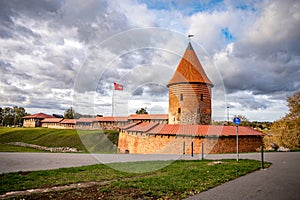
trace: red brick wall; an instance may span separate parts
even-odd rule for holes
[[[129,153],[140,154],[149,154],[153,153],[164,154],[183,154],[183,148],[186,154],[191,154],[191,144],[193,141],[194,150],[194,154],[200,154],[202,150],[201,146],[204,141],[204,153],[225,153],[236,152],[236,138],[233,136],[229,137],[209,138],[200,137],[195,138],[191,137],[175,136],[166,136],[162,135],[154,136],[147,136],[138,132],[129,134],[125,131],[120,131],[119,135],[119,139],[118,146],[120,153],[124,153],[128,149]],[[253,152],[263,144],[262,137],[250,136],[240,136],[239,139],[239,152]],[[185,147],[182,146],[185,144]]]
[[[209,85],[198,83],[193,84],[189,83],[190,84],[174,84],[169,87],[169,124],[211,124],[211,88]],[[178,113],[178,108],[181,108],[181,113]],[[204,96],[201,102],[201,94]],[[183,98],[181,100],[181,93]]]

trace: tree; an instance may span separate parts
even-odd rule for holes
[[[14,116],[14,120],[13,122],[16,127],[16,125],[21,126],[23,123],[23,117],[29,114],[27,112],[26,114],[25,108],[16,106],[13,107]]]
[[[300,91],[298,91],[292,96],[287,98],[288,105],[289,109],[289,113],[287,114],[282,118],[281,119],[274,122],[271,128],[271,134],[272,132],[274,138],[274,142],[281,146],[292,148],[299,147],[300,145]]]
[[[146,108],[141,108],[135,112],[137,113],[135,114],[148,114],[147,110],[146,109],[148,108],[144,107]]]
[[[82,115],[74,110],[71,106],[70,108],[65,111],[64,116],[65,119],[77,119],[81,117]]]
[[[4,109],[0,108],[0,124],[4,126],[10,126],[12,125],[17,126],[21,126],[23,122],[23,117],[27,115],[29,115],[28,114],[25,109],[26,108],[15,106],[13,107],[5,107]]]
[[[13,109],[9,107],[5,107],[3,110],[3,126],[8,126],[13,124],[13,120],[14,118],[13,113]]]
[[[3,110],[0,106],[0,126],[4,125],[3,124]]]

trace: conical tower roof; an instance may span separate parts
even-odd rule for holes
[[[184,83],[204,83],[212,86],[213,88],[213,83],[210,81],[205,72],[193,48],[190,42],[189,43],[183,56],[173,76],[169,82],[167,86],[169,87],[170,85]]]

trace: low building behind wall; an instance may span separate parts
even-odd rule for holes
[[[236,142],[235,127],[226,126],[222,127],[223,126],[189,125],[159,125],[154,123],[146,125],[144,122],[131,127],[123,128],[120,129],[118,146],[120,153],[147,154],[191,154],[193,145],[193,153],[198,154],[202,153],[202,145],[204,145],[204,154],[213,153],[229,153],[236,152]],[[248,127],[240,127],[241,134],[239,137],[239,152],[253,152],[263,145],[262,139],[263,134]]]
[[[102,130],[118,130],[118,127],[123,126],[129,123],[128,118],[129,117],[113,116],[109,116],[105,117],[97,117],[96,119],[98,128]]]
[[[54,118],[53,116],[45,114],[46,113],[39,113],[31,115],[30,115],[23,117],[23,127],[40,127],[42,126],[41,121],[46,118]]]
[[[41,113],[36,114],[23,117],[24,119],[24,127],[43,127],[47,128],[66,129],[73,129],[96,130],[118,130],[120,126],[124,126],[133,122],[155,122],[160,124],[164,124],[168,123],[168,114],[133,114],[129,116],[108,116],[89,118],[70,119],[58,118],[48,115]]]
[[[76,123],[76,119],[64,119],[60,122],[61,128],[66,129],[75,129],[76,125],[75,127]]]
[[[128,118],[129,122],[153,122],[161,124],[168,124],[168,114],[131,114]]]
[[[62,118],[46,118],[42,120],[41,121],[41,127],[48,128],[54,128],[58,129],[61,128],[61,124],[59,123],[64,119]]]

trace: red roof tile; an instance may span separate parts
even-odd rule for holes
[[[128,117],[112,116],[106,116],[102,117],[96,117],[96,120],[99,122],[126,122],[128,121]]]
[[[22,117],[25,119],[31,119],[29,118],[38,119],[51,118],[55,118],[53,116],[45,114],[46,113],[39,113],[35,114]]]
[[[76,119],[64,119],[59,123],[64,124],[75,124],[76,123]]]
[[[167,120],[168,118],[168,114],[131,114],[129,117],[129,119],[134,120],[149,120],[160,119]]]
[[[133,123],[127,124],[123,126],[118,127],[123,130],[125,130],[137,125],[138,124],[142,122],[135,122]]]
[[[204,136],[209,135],[230,136],[235,136],[236,134],[236,127],[234,126],[223,126],[201,125],[189,125],[169,124],[160,124],[149,131],[146,133],[153,134],[174,135],[186,135],[199,136],[203,135]],[[239,126],[238,132],[240,137],[241,136],[246,136],[252,135],[254,136],[265,135],[261,132],[257,131],[252,128],[248,127]]]
[[[57,123],[63,120],[63,118],[46,118],[40,121],[43,123]]]
[[[190,42],[173,76],[169,82],[168,85],[169,86],[173,84],[180,83],[205,83],[210,85],[213,86],[212,82],[210,81],[205,72],[193,48]]]
[[[76,122],[81,123],[91,123],[97,121],[96,118],[80,118],[76,120]]]
[[[127,131],[136,132],[146,132],[150,130],[159,124],[160,123],[156,123],[150,122],[151,123],[142,122],[144,123],[139,123],[136,125],[132,127],[127,129]]]

